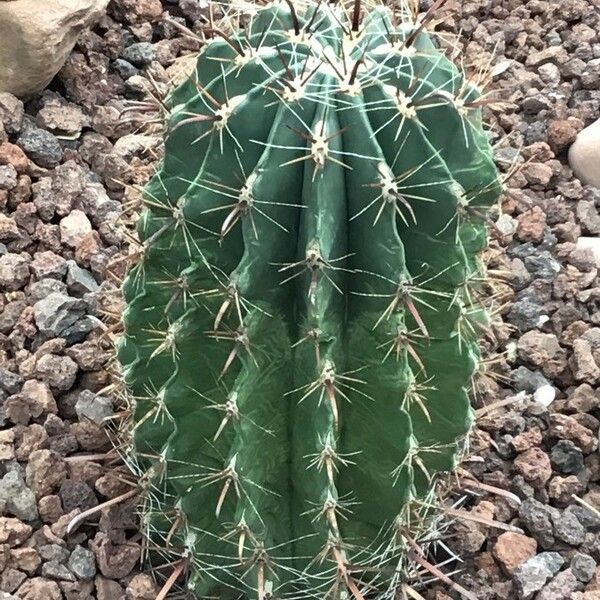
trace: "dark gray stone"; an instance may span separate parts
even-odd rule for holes
[[[573,557],[571,561],[570,567],[573,573],[578,580],[584,583],[589,582],[594,576],[596,568],[596,562],[592,557],[586,554],[576,553]]]
[[[94,555],[91,551],[86,549],[79,545],[77,545],[69,557],[68,565],[70,570],[75,574],[78,579],[85,580],[90,580],[94,578],[96,574],[96,568]]]
[[[99,326],[99,320],[92,316],[86,315],[62,331],[61,336],[66,340],[68,345],[76,344],[84,341],[87,336],[87,334]]]
[[[83,511],[93,507],[97,506],[98,502],[96,495],[90,486],[86,483],[82,481],[78,481],[67,479],[62,484],[59,491],[59,495],[61,499],[63,507],[65,513],[68,513],[77,508]]]
[[[507,321],[514,325],[522,332],[524,332],[537,327],[541,317],[544,313],[544,308],[530,299],[526,297],[514,303],[511,308],[507,316]]]
[[[525,600],[529,600],[537,591],[541,590],[544,586],[560,569],[564,563],[564,559],[557,552],[544,552],[529,559],[516,569],[513,575],[513,581],[519,598]]]
[[[16,143],[27,155],[32,160],[38,165],[45,168],[51,168],[57,166],[60,162],[62,158],[62,148],[57,137],[47,131],[28,124],[23,130],[17,139]]]
[[[561,473],[570,474],[577,474],[585,469],[583,453],[571,440],[560,440],[552,449],[550,455],[553,466]]]
[[[112,65],[115,71],[123,80],[125,80],[135,75],[139,74],[139,70],[133,65],[129,62],[123,59],[119,58],[112,63]]]
[[[532,371],[524,366],[520,366],[512,372],[512,378],[513,386],[516,391],[525,391],[526,393],[533,394],[537,389],[550,384],[550,383],[540,371]]]
[[[21,388],[23,381],[22,377],[18,374],[1,367],[0,368],[0,388],[4,390],[10,394],[14,394],[18,392]]]
[[[527,498],[523,502],[519,509],[519,516],[531,534],[545,550],[554,546],[555,540],[553,529],[553,521],[560,518],[560,511],[556,508],[545,505],[534,498]]]
[[[554,527],[554,534],[556,538],[572,546],[579,546],[585,541],[585,529],[574,514],[566,509],[562,514],[554,515],[552,520]]]
[[[87,270],[82,268],[73,260],[67,260],[67,275],[66,280],[69,292],[76,296],[82,296],[87,293],[96,291],[100,288],[98,284],[91,273]]]
[[[53,293],[34,304],[34,317],[39,330],[44,334],[48,336],[55,337],[60,336],[63,331],[74,324],[85,312],[85,304],[82,300],[66,296],[60,293]]]
[[[542,251],[534,255],[528,256],[524,258],[524,263],[526,268],[533,276],[537,278],[550,280],[555,278],[560,271],[560,263],[557,262],[548,251]]]
[[[125,48],[122,53],[122,58],[136,67],[144,67],[149,65],[155,58],[155,51],[151,43],[146,42],[137,42]]]

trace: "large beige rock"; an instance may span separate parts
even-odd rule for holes
[[[569,150],[569,163],[576,176],[584,183],[595,187],[600,188],[600,119],[599,119],[580,132]]]
[[[80,32],[100,17],[108,4],[108,0],[22,0],[4,1],[0,0],[0,92],[9,92],[17,96],[24,97],[43,89],[60,69],[73,47]]]

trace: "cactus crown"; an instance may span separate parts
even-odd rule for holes
[[[487,241],[481,209],[497,199],[501,187],[481,121],[483,77],[469,80],[424,32],[430,14],[418,22],[404,5],[396,15],[386,7],[285,1],[254,8],[244,27],[231,33],[218,31],[202,50],[194,76],[172,93],[164,161],[144,192],[146,210],[138,225],[144,256],[125,281],[124,333],[118,352],[133,403],[132,455],[147,488],[143,519],[157,556],[184,556],[189,571],[188,585],[198,597],[350,597],[396,597],[431,505],[435,473],[454,468],[458,444],[472,423],[467,389],[478,362],[477,335],[486,318],[478,302],[477,285],[482,273],[478,256]]]

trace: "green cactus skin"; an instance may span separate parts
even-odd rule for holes
[[[171,94],[164,161],[144,192],[146,209],[138,225],[144,255],[124,282],[124,332],[117,349],[133,406],[132,457],[147,488],[143,520],[160,560],[186,557],[189,589],[199,598],[392,597],[403,578],[411,540],[420,536],[414,515],[429,507],[436,473],[455,468],[459,445],[473,422],[467,391],[479,360],[477,338],[486,321],[474,290],[481,275],[480,254],[488,242],[481,210],[497,200],[502,187],[481,122],[481,91],[439,49],[407,13],[395,19],[386,7],[334,6],[309,1],[295,7],[289,2],[276,2],[256,10],[245,30],[211,40],[200,54],[194,76]]]

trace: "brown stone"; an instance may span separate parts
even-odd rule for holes
[[[533,539],[522,534],[511,532],[505,532],[500,535],[493,547],[492,553],[504,571],[510,575],[524,562],[536,554],[537,542]]]
[[[27,484],[38,498],[48,495],[63,482],[67,474],[67,470],[63,458],[53,451],[44,449],[32,452],[26,468],[26,480]]]
[[[126,592],[126,596],[127,600],[155,600],[158,593],[157,587],[153,580],[149,575],[140,573],[133,578],[127,587]]]
[[[572,441],[581,448],[585,454],[589,454],[597,448],[598,444],[596,436],[591,431],[580,424],[573,417],[561,414],[552,414],[550,422],[549,435],[557,439],[567,439]]]
[[[0,165],[12,165],[19,174],[26,173],[29,167],[29,161],[26,155],[20,147],[8,142],[0,144]]]
[[[540,447],[534,447],[516,457],[513,464],[516,471],[522,475],[525,480],[535,487],[543,487],[550,478],[552,474],[551,462],[547,454]]]
[[[17,592],[17,597],[26,600],[62,600],[62,595],[58,583],[39,577],[25,581]]]
[[[10,546],[16,546],[20,545],[29,538],[32,532],[32,527],[15,518],[0,517],[0,544],[6,543]]]
[[[545,227],[546,227],[546,215],[539,206],[535,206],[518,216],[517,236],[522,242],[533,241],[539,241],[543,239]]]

